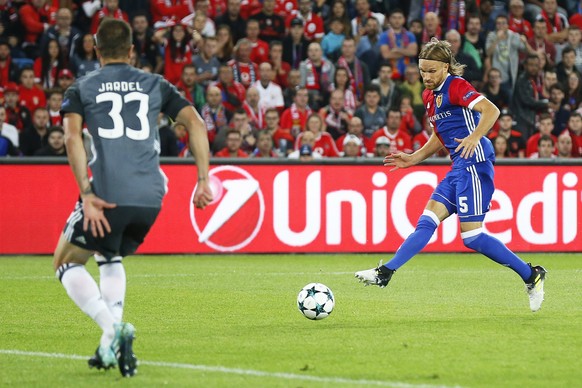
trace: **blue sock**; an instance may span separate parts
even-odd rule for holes
[[[426,246],[440,222],[435,214],[426,210],[420,217],[415,230],[412,234],[409,235],[399,248],[392,259],[387,263],[383,265],[392,270],[398,269],[419,252]]]
[[[494,237],[482,232],[482,229],[478,229],[473,231],[462,233],[463,241],[466,247],[467,247],[483,254],[492,260],[513,270],[526,282],[531,278],[532,271],[528,264],[526,263],[511,251],[500,241]]]

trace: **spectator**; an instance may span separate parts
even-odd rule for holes
[[[218,70],[220,66],[220,62],[216,56],[217,50],[217,39],[214,37],[204,37],[200,45],[202,46],[198,55],[194,56],[192,62],[195,67],[196,73],[196,80],[205,90],[212,81],[216,81],[218,74]]]
[[[290,13],[290,12],[295,11],[298,9],[297,1],[295,0],[276,0],[276,2],[274,12],[278,15],[284,18]]]
[[[349,70],[345,67],[337,67],[335,71],[333,84],[331,85],[331,89],[342,93],[342,99],[344,108],[352,115],[357,106],[361,105],[356,101],[355,94],[351,86],[349,78]]]
[[[500,136],[506,139],[507,147],[506,146],[507,156],[512,157],[525,158],[526,141],[520,132],[512,128],[514,123],[512,113],[507,109],[502,109],[498,121],[498,131],[493,131],[487,136],[491,139],[493,139]]]
[[[566,99],[572,111],[580,108],[582,103],[582,89],[581,76],[576,72],[572,72],[568,77],[567,87],[567,92]]]
[[[3,30],[0,30],[0,39],[8,41],[9,39],[16,40],[22,33],[22,27],[19,19],[18,8],[13,1],[4,0],[0,2],[1,5],[0,10],[0,23],[3,27]]]
[[[216,83],[210,85],[216,85],[221,90],[222,96],[222,102],[227,111],[231,114],[237,109],[241,107],[246,97],[246,91],[244,87],[241,83],[234,81],[232,69],[229,65],[225,64],[220,66],[218,80]]]
[[[308,53],[308,58],[300,64],[300,70],[301,78],[300,85],[308,90],[310,105],[315,109],[319,109],[329,98],[329,92],[335,72],[335,67],[329,60],[324,57],[320,44],[316,42],[309,44]]]
[[[571,111],[570,107],[565,100],[565,94],[563,89],[560,84],[553,84],[550,89],[549,111],[552,116],[554,120],[554,130],[553,134],[557,136],[567,127]]]
[[[292,152],[288,155],[288,159],[298,159],[303,161],[318,160],[322,159],[322,155],[318,153],[314,153],[313,151],[315,144],[315,135],[309,131],[304,131],[300,137],[300,147]]]
[[[295,139],[299,133],[303,131],[306,125],[307,119],[312,113],[312,111],[308,104],[308,92],[306,88],[300,87],[297,91],[294,98],[294,103],[287,109],[283,113],[281,117],[281,128],[289,130]]]
[[[299,150],[301,143],[301,138],[305,132],[312,132],[315,136],[315,143],[313,147],[313,152],[319,154],[324,157],[339,157],[340,155],[333,139],[330,134],[326,132],[322,118],[316,113],[309,114],[304,132],[297,136],[295,148]]]
[[[230,116],[229,112],[225,108],[222,102],[222,94],[221,89],[215,86],[209,86],[206,92],[206,103],[201,109],[200,113],[206,125],[210,145],[212,146],[216,135],[222,128],[227,126]]]
[[[486,77],[487,81],[482,89],[482,94],[500,109],[509,107],[511,102],[510,95],[509,91],[505,88],[501,88],[501,78],[502,80],[501,72],[492,66],[489,70]]]
[[[21,132],[19,141],[20,143],[20,148],[24,156],[30,156],[34,155],[36,151],[47,145],[47,140],[49,117],[47,109],[43,107],[39,107],[33,112],[32,125]]]
[[[260,31],[259,38],[264,41],[270,44],[273,40],[281,41],[285,36],[285,22],[283,17],[275,13],[275,8],[276,0],[264,0],[261,12],[260,12],[250,17],[258,21]]]
[[[217,32],[217,47],[216,56],[220,63],[224,64],[231,60],[233,55],[234,47],[232,40],[232,33],[230,27],[227,25],[219,25]],[[233,1],[238,1],[236,0],[230,0]]]
[[[570,47],[566,47],[562,52],[562,60],[557,66],[556,70],[558,82],[564,85],[568,83],[568,78],[571,73],[576,73],[580,79],[580,73],[576,67],[576,53],[574,49]]]
[[[550,99],[550,87],[558,83],[557,75],[555,69],[547,67],[543,71],[543,75],[541,80],[541,84],[540,99]],[[539,88],[540,89],[539,85],[535,85]]]
[[[404,28],[405,19],[403,11],[399,9],[395,9],[390,12],[389,20],[390,28],[381,34],[379,39],[381,45],[380,49],[382,58],[391,61],[393,72],[395,78],[402,78],[407,67],[418,54],[418,45],[415,36]]]
[[[289,31],[289,35],[283,40],[283,55],[282,60],[290,64],[292,69],[299,69],[300,65],[307,57],[307,53],[309,42],[304,35],[304,24],[302,20],[298,18],[291,20]]]
[[[533,27],[533,37],[528,40],[528,42],[532,49],[536,51],[540,57],[544,56],[546,59],[546,63],[551,67],[555,66],[556,60],[556,46],[547,38],[546,25],[543,20],[535,20]]]
[[[9,82],[17,82],[19,69],[12,59],[10,51],[10,45],[5,41],[0,41],[0,87],[5,88]]]
[[[29,3],[22,5],[19,10],[19,17],[25,32],[24,40],[22,44],[28,58],[37,58],[39,53],[39,48],[37,43],[42,34],[48,30],[50,26],[55,24],[57,9],[49,4],[48,5],[47,0],[31,0]]]
[[[152,20],[152,23],[165,22],[172,19],[175,20],[180,20],[195,11],[192,0],[150,0],[150,12]]]
[[[566,131],[558,136],[557,145],[557,157],[561,159],[568,158],[572,158],[573,154],[573,140],[569,133]]]
[[[388,111],[386,126],[379,129],[373,134],[372,139],[375,142],[378,137],[385,136],[390,140],[391,148],[391,152],[396,152],[396,151],[408,153],[412,153],[412,141],[410,135],[404,131],[400,130],[402,115],[399,109],[392,108],[392,109]]]
[[[37,108],[46,106],[46,98],[43,90],[37,85],[35,85],[35,77],[33,69],[29,68],[25,68],[21,70],[20,80],[21,84],[19,88],[20,96],[20,104],[31,111],[35,111]]]
[[[13,144],[10,139],[1,134],[0,135],[0,157],[11,156],[19,156],[20,154],[19,150]]]
[[[496,68],[501,72],[502,78],[501,88],[506,89],[511,96],[517,80],[519,61],[519,52],[526,52],[529,46],[525,37],[509,30],[507,16],[503,15],[498,15],[495,20],[496,30],[487,35],[486,45],[487,55],[490,67]]]
[[[150,65],[155,73],[161,73],[163,69],[163,62],[159,47],[153,38],[153,32],[149,25],[147,15],[143,12],[139,12],[133,17],[132,22],[134,52],[137,56],[140,67],[146,64]]]
[[[463,37],[462,51],[472,57],[475,61],[479,69],[483,70],[483,62],[485,58],[485,43],[486,43],[482,29],[482,25],[480,17],[477,15],[469,15],[467,19],[467,26],[466,31]]]
[[[283,96],[286,108],[290,107],[294,102],[295,96],[297,91],[300,86],[300,73],[298,69],[293,69],[289,71],[287,82],[288,80],[288,85],[283,92]]]
[[[71,66],[76,77],[80,77],[92,71],[100,68],[100,64],[95,51],[95,45],[93,35],[89,34],[85,34],[80,40],[78,45],[76,47],[71,62]]]
[[[164,65],[164,76],[170,83],[175,84],[179,81],[182,71],[184,65],[192,63],[192,54],[191,39],[186,33],[186,27],[181,24],[176,24],[169,28],[169,32],[166,28],[156,31],[153,37],[153,41],[163,46],[165,54]]]
[[[6,108],[0,104],[0,135],[10,140],[10,141],[15,148],[19,148],[19,132],[17,128],[13,125],[6,122]]]
[[[49,114],[49,126],[62,126],[62,117],[60,113],[61,106],[63,101],[63,91],[57,88],[47,91],[47,101],[48,99],[47,107]]]
[[[378,66],[381,58],[380,53],[380,46],[381,46],[379,38],[382,31],[379,24],[378,20],[371,16],[366,22],[365,35],[360,37],[359,41],[357,41],[356,56],[364,62],[368,64],[370,72],[370,78],[377,76]]]
[[[251,155],[251,157],[260,158],[275,158],[280,157],[273,148],[273,140],[272,136],[269,131],[263,130],[258,132],[257,139],[257,146]]]
[[[182,149],[186,147],[186,144],[181,142],[178,138],[174,129],[167,118],[164,118],[159,124],[158,131],[159,135],[160,149],[160,157],[178,157]],[[183,136],[187,138],[186,133]],[[186,131],[184,126],[184,133]]]
[[[260,130],[264,129],[265,125],[264,118],[264,109],[260,102],[260,96],[259,92],[256,87],[252,86],[247,90],[245,102],[244,101],[242,106],[246,113],[249,119],[250,124],[256,128]]]
[[[401,111],[401,123],[400,130],[401,130],[409,134],[411,137],[418,133],[422,131],[422,127],[419,121],[414,114],[412,103],[412,97],[406,95],[401,98],[399,110]]]
[[[373,156],[377,158],[384,158],[390,154],[390,148],[391,146],[390,141],[387,137],[383,136],[381,136],[376,139],[375,143],[374,152]]]
[[[536,115],[543,111],[547,110],[548,106],[548,101],[539,99],[539,92],[534,87],[535,79],[539,73],[539,57],[536,55],[529,55],[524,64],[524,71],[519,77],[516,83],[515,92],[512,99],[511,109],[514,114],[516,123],[516,127],[526,139],[530,137],[534,131]]]
[[[201,36],[208,37],[216,37],[216,25],[213,19],[209,17],[209,0],[198,0],[195,4],[195,12],[182,19],[181,22],[186,26],[188,34],[192,34],[194,31],[198,31]]]
[[[65,145],[64,138],[64,129],[60,126],[51,126],[47,131],[47,144],[39,149],[34,153],[34,156],[67,156]]]
[[[344,157],[353,157],[366,156],[365,149],[362,145],[361,139],[356,136],[351,134],[347,134],[343,141],[343,152],[340,154]]]
[[[303,22],[305,29],[304,34],[306,39],[311,42],[311,41],[320,42],[324,35],[324,30],[323,21],[320,16],[312,12],[312,6],[313,4],[311,0],[298,0],[298,10],[289,12],[289,14],[286,20],[286,25],[290,26],[292,21],[297,18]]]
[[[321,42],[322,49],[324,54],[328,59],[333,60],[337,59],[339,57],[342,43],[345,37],[344,26],[340,19],[332,19],[330,22],[330,30],[323,38]]]
[[[325,32],[330,30],[329,24],[331,20],[335,19],[339,19],[342,23],[344,27],[343,31],[347,37],[348,36],[352,35],[351,26],[351,22],[349,18],[347,10],[346,5],[342,0],[334,0],[331,6],[330,15],[328,19],[323,21],[328,23],[325,26]]]
[[[289,129],[282,129],[279,125],[279,112],[274,108],[268,108],[265,113],[265,120],[266,126],[265,130],[271,134],[273,141],[274,145],[279,151],[279,155],[284,157],[292,150],[294,141],[295,139],[291,133]]]
[[[571,113],[568,123],[567,129],[573,140],[573,154],[576,156],[582,156],[582,114],[577,111]]]
[[[434,130],[428,116],[425,116],[424,122],[425,124],[421,132],[415,135],[412,140],[412,147],[413,151],[416,151],[426,144],[432,135]],[[443,147],[437,152],[430,157],[446,157],[448,154],[447,148]],[[390,139],[384,136],[380,136],[376,141],[384,137],[390,143]],[[392,145],[390,144],[389,151],[392,152]]]
[[[376,85],[370,85],[366,90],[364,98],[364,104],[356,110],[355,115],[361,119],[364,126],[364,136],[371,137],[380,128],[386,124],[386,112],[384,108],[379,106],[380,98],[380,88]]]
[[[50,39],[42,49],[41,56],[35,60],[34,64],[35,82],[44,89],[49,89],[57,86],[57,76],[60,71],[65,68],[65,56],[61,49],[57,40],[55,39]]]
[[[523,0],[509,0],[509,17],[508,21],[510,30],[521,35],[524,35],[528,40],[533,38],[534,35],[532,26],[530,22],[524,18],[525,5]]]
[[[496,160],[505,158],[509,157],[508,146],[508,140],[503,136],[499,135],[493,138],[492,137],[492,142],[495,152],[495,158]]]
[[[330,100],[328,105],[320,109],[319,113],[325,123],[327,132],[336,140],[341,136],[346,134],[348,129],[348,123],[352,116],[350,112],[345,109],[343,93],[339,90],[334,90],[331,94]]]
[[[32,125],[32,116],[29,109],[20,104],[20,93],[18,85],[10,82],[4,87],[4,94],[6,113],[6,122],[16,127],[20,133],[24,131],[24,129]]]
[[[526,157],[531,157],[532,154],[534,154],[539,145],[538,140],[543,136],[549,136],[552,140],[552,146],[556,143],[557,139],[552,133],[554,128],[553,120],[549,113],[544,113],[539,117],[538,128],[538,132],[534,134],[527,140],[526,149]]]
[[[350,37],[346,37],[341,46],[341,55],[338,60],[336,66],[346,68],[348,72],[351,90],[352,90],[355,96],[358,106],[363,102],[364,96],[364,91],[370,83],[370,73],[367,64],[356,57],[356,43],[354,39]]]
[[[255,127],[252,126],[244,109],[240,108],[235,111],[229,125],[230,129],[234,129],[241,133],[242,141],[241,149],[246,153],[250,153],[254,150],[256,143],[256,135],[257,131]],[[219,131],[213,142],[214,151],[222,149],[225,145],[225,140],[228,133],[228,129]]]
[[[249,57],[250,61],[259,65],[264,62],[269,62],[269,44],[265,41],[259,39],[260,28],[259,25],[259,21],[255,19],[249,19],[247,22],[246,33],[247,33],[246,37],[250,43],[251,49]]]
[[[533,153],[528,157],[531,159],[548,159],[555,158],[554,151],[555,140],[551,137],[547,135],[541,135],[537,141],[537,151]]]
[[[63,69],[59,72],[57,80],[58,86],[61,90],[66,91],[66,89],[74,83],[75,78],[73,74],[70,70],[65,68],[66,69]]]
[[[380,65],[378,74],[378,78],[373,80],[372,83],[379,86],[381,99],[380,100],[380,106],[384,108],[387,112],[391,107],[396,107],[399,102],[401,97],[401,93],[400,88],[396,85],[392,79],[392,73],[393,75],[392,67],[389,62],[385,62]]]
[[[451,51],[457,62],[466,66],[463,75],[464,78],[478,89],[481,89],[483,76],[482,69],[478,67],[477,63],[474,61],[473,57],[465,53],[461,49],[461,34],[456,30],[448,30],[445,35],[446,40],[451,44]]]
[[[95,35],[100,24],[104,18],[112,18],[122,20],[129,23],[129,19],[127,15],[124,11],[119,8],[119,0],[103,0],[103,7],[97,12],[93,16],[91,26],[91,33]]]
[[[575,66],[579,73],[582,73],[582,30],[576,25],[571,25],[568,29],[568,37],[567,42],[562,49],[568,47],[572,48],[575,52]],[[560,55],[561,58],[561,52]]]
[[[175,85],[178,89],[184,92],[184,97],[194,105],[199,112],[206,103],[204,93],[204,88],[200,85],[197,82],[196,68],[195,68],[194,64],[187,64],[183,66],[181,76],[179,82]]]
[[[252,48],[252,42],[245,38],[243,38],[237,42],[234,51],[235,57],[228,62],[234,77],[234,81],[243,85],[245,89],[258,80],[258,68],[257,64],[251,61],[250,56]]]
[[[423,27],[420,41],[417,43],[422,47],[431,40],[432,37],[435,37],[440,40],[443,36],[443,32],[439,23],[439,18],[436,12],[429,11],[424,14]]]
[[[380,26],[384,26],[385,20],[385,15],[381,13],[371,12],[370,9],[370,5],[368,0],[355,0],[355,7],[357,14],[357,16],[351,20],[351,27],[352,33],[354,37],[361,36],[365,35],[366,31],[366,26],[368,19],[372,17],[376,19]]]
[[[282,59],[283,53],[283,45],[281,41],[271,41],[270,46],[269,57],[272,68],[274,79],[271,80],[278,85],[283,89],[288,86],[288,76],[291,69],[291,65]]]
[[[235,129],[229,129],[226,135],[226,146],[222,149],[214,154],[215,157],[243,158],[247,158],[249,155],[241,149],[242,141],[242,136],[241,132]]]
[[[339,151],[342,152],[344,145],[344,141],[347,136],[354,136],[358,138],[361,142],[362,150],[362,156],[366,156],[368,152],[372,151],[374,147],[374,143],[371,139],[364,136],[363,133],[363,125],[361,119],[357,117],[352,117],[349,122],[348,129],[347,133],[343,135],[336,139],[336,145]]]
[[[75,46],[77,45],[82,35],[81,31],[72,25],[73,15],[70,9],[66,8],[60,8],[56,14],[56,24],[52,26],[43,34],[40,45],[41,49],[46,46],[47,42],[53,39],[57,41],[64,55],[64,59],[69,60],[73,55]]]
[[[246,23],[244,19],[240,16],[241,0],[227,0],[227,7],[226,12],[215,20],[217,26],[225,25],[229,27],[229,31],[232,37],[231,44],[237,42],[245,36],[246,32]],[[219,38],[219,47],[221,42]]]
[[[540,20],[544,22],[549,40],[554,43],[563,43],[567,38],[567,28],[569,25],[567,17],[558,12],[557,0],[543,0],[542,11],[536,18],[536,20]]]
[[[273,82],[273,71],[270,62],[264,62],[259,67],[259,73],[260,79],[253,84],[252,85],[259,93],[260,104],[263,109],[274,108],[278,109],[279,111],[283,111],[284,107],[284,103],[283,94],[280,86]]]
[[[400,89],[403,95],[407,95],[411,97],[412,106],[415,115],[418,119],[420,121],[424,115],[425,109],[422,98],[422,94],[424,90],[424,86],[420,78],[420,72],[417,64],[412,64],[407,67],[404,76],[404,82],[400,85]]]

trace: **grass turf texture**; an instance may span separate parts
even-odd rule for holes
[[[477,254],[419,255],[396,273],[387,288],[364,287],[354,279],[352,272],[374,266],[377,255],[136,256],[125,260],[128,283],[125,318],[137,327],[134,349],[142,363],[137,376],[122,382],[128,386],[280,387],[393,386],[403,387],[432,386],[494,387],[549,386],[581,386],[582,308],[580,293],[582,255],[550,254],[523,255],[534,263],[544,265],[549,272],[546,284],[546,300],[540,312],[532,313],[519,276]],[[85,360],[95,351],[101,333],[96,325],[76,308],[52,273],[50,257],[0,257],[0,385],[23,386],[101,386],[120,382],[120,372],[88,370]],[[322,282],[334,291],[337,306],[329,318],[311,322],[296,311],[296,294],[309,282]],[[10,350],[64,354],[68,359],[27,354],[8,354]],[[91,260],[87,268],[96,276],[99,271]],[[180,363],[176,365],[156,364],[152,362]]]

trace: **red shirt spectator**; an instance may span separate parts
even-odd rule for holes
[[[249,156],[248,154],[240,149],[236,150],[236,155],[232,156],[227,146],[219,151],[214,154],[215,157],[224,157],[228,158],[229,157],[243,157],[245,158]]]
[[[30,4],[26,4],[21,7],[19,11],[20,20],[25,30],[24,42],[36,44],[40,35],[44,33],[50,26],[56,24],[56,15],[57,9],[46,2],[46,0],[33,0]]]
[[[151,0],[150,10],[152,18],[152,23],[173,18],[176,20],[180,20],[185,17],[194,12],[193,0]]]
[[[369,152],[373,152],[375,145],[375,144],[372,140],[372,139],[367,137],[362,134],[357,135],[353,134],[349,134],[357,137],[362,143],[367,153]],[[346,133],[338,138],[335,142],[337,149],[341,152],[343,152],[344,141],[346,137],[348,134]],[[363,156],[367,156],[365,155],[360,155]]]
[[[526,157],[529,157],[528,158],[533,154],[538,152],[538,143],[539,139],[542,135],[539,132],[534,134],[528,139],[526,147]],[[551,137],[555,145],[557,142],[557,137],[553,135],[548,135]],[[554,154],[556,154],[558,150],[554,149]]]
[[[286,27],[290,29],[291,21],[296,18],[303,20],[304,24],[304,35],[307,40],[311,41],[315,39],[320,40],[324,37],[324,26],[323,21],[319,15],[310,12],[304,16],[298,11],[292,11],[286,15]]]
[[[325,132],[320,132],[315,139],[315,143],[313,148],[313,152],[318,153],[322,156],[327,157],[339,157],[340,154],[333,139],[329,133]],[[301,138],[304,133],[300,133],[297,138],[295,145],[295,149],[299,149],[301,142]]]
[[[391,134],[386,126],[381,128],[374,133],[371,138],[374,144],[377,138],[381,136],[387,137],[390,141],[391,146],[391,150],[394,150],[402,152],[411,153],[412,151],[412,141],[410,135],[403,131],[399,129],[392,133]]]
[[[95,34],[101,22],[105,17],[114,18],[119,20],[123,20],[128,23],[129,21],[127,14],[119,8],[118,8],[117,4],[113,3],[115,8],[110,7],[107,1],[104,2],[104,7],[95,14],[92,19],[91,32],[93,34]]]
[[[257,13],[262,9],[262,5],[260,1],[261,0],[242,0],[240,3],[240,15],[242,19],[246,20],[251,16]]]
[[[30,112],[34,112],[39,107],[46,107],[46,98],[44,90],[34,84],[34,71],[28,67],[22,70],[20,78],[21,84],[19,87],[20,101],[20,105],[26,107]]]
[[[242,107],[242,102],[245,101],[246,95],[246,90],[242,84],[233,80],[232,83],[229,85],[220,82],[215,84],[221,91],[222,95],[222,101],[225,108],[230,112],[234,112],[237,108]]]
[[[279,15],[285,18],[292,12],[298,10],[297,0],[276,0],[274,12]]]

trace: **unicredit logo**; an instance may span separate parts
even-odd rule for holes
[[[251,242],[259,232],[264,219],[265,207],[264,197],[258,181],[246,171],[236,166],[222,166],[212,169],[209,173],[209,180],[211,189],[214,195],[214,199],[205,210],[201,211],[193,206],[192,201],[195,190],[193,190],[190,202],[190,216],[192,225],[198,237],[198,241],[218,251],[227,252],[240,250]]]

